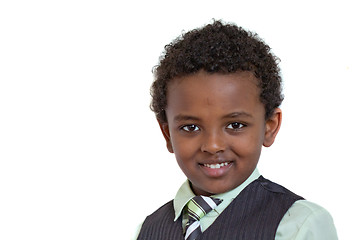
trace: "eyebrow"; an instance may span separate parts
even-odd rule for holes
[[[180,114],[174,117],[174,121],[178,122],[185,121],[200,121],[201,119],[197,117],[189,115],[186,115]],[[223,119],[231,118],[244,117],[253,118],[253,116],[246,112],[242,111],[240,112],[235,112],[228,114],[224,116],[223,115]]]
[[[226,115],[222,118],[230,118],[245,117],[252,118],[254,117],[250,114],[246,112],[242,111],[240,112],[234,112]]]
[[[180,114],[174,117],[174,121],[178,122],[185,121],[190,121],[188,120],[195,121],[199,121],[200,119],[200,118],[193,116]]]

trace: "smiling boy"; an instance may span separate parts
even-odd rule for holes
[[[168,86],[167,111],[166,109],[167,122],[160,124],[170,152],[174,153],[180,167],[188,178],[195,195],[203,195],[207,196],[227,192],[235,188],[245,181],[255,169],[259,159],[262,145],[270,146],[273,142],[281,122],[281,109],[275,109],[272,117],[265,121],[265,109],[259,99],[259,91],[256,78],[249,72],[242,72],[224,75],[216,73],[211,74],[201,71],[193,75],[176,79]]]
[[[155,70],[155,80],[152,87],[152,109],[155,113],[167,145],[168,152],[174,153],[179,166],[188,179],[181,187],[174,199],[163,206],[145,219],[138,233],[138,239],[275,239],[337,239],[335,228],[331,217],[325,209],[300,197],[285,188],[262,177],[256,168],[261,152],[262,146],[271,147],[281,126],[282,113],[279,107],[283,99],[281,92],[281,79],[276,58],[265,43],[255,35],[236,26],[217,21],[204,27],[188,32],[166,47],[165,54]],[[194,196],[199,196],[211,205],[211,209],[193,221],[189,202],[196,202]]]

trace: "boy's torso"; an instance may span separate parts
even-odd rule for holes
[[[261,176],[246,187],[222,213],[218,217],[209,228],[205,230],[199,239],[274,239],[277,228],[283,216],[294,202],[303,198],[293,193],[281,186],[265,179]],[[183,230],[181,222],[181,217],[174,222],[174,215],[173,200],[159,209],[147,218],[143,224],[138,239],[183,239]]]

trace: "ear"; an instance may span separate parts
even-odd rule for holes
[[[163,135],[166,141],[168,151],[171,153],[174,153],[171,141],[169,128],[168,123],[162,123],[158,120],[157,120]]]
[[[273,115],[266,121],[265,131],[265,135],[263,144],[265,147],[269,147],[273,144],[278,133],[280,129],[282,118],[282,113],[281,109],[277,108],[274,111]]]

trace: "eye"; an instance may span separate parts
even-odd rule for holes
[[[199,128],[199,127],[193,124],[189,124],[191,125],[186,125],[181,127],[181,130],[183,130],[187,132],[193,132],[201,130]]]
[[[233,122],[235,123],[230,123],[229,126],[228,124],[226,128],[229,129],[239,130],[240,129],[244,127],[245,125],[241,123],[237,122]]]

